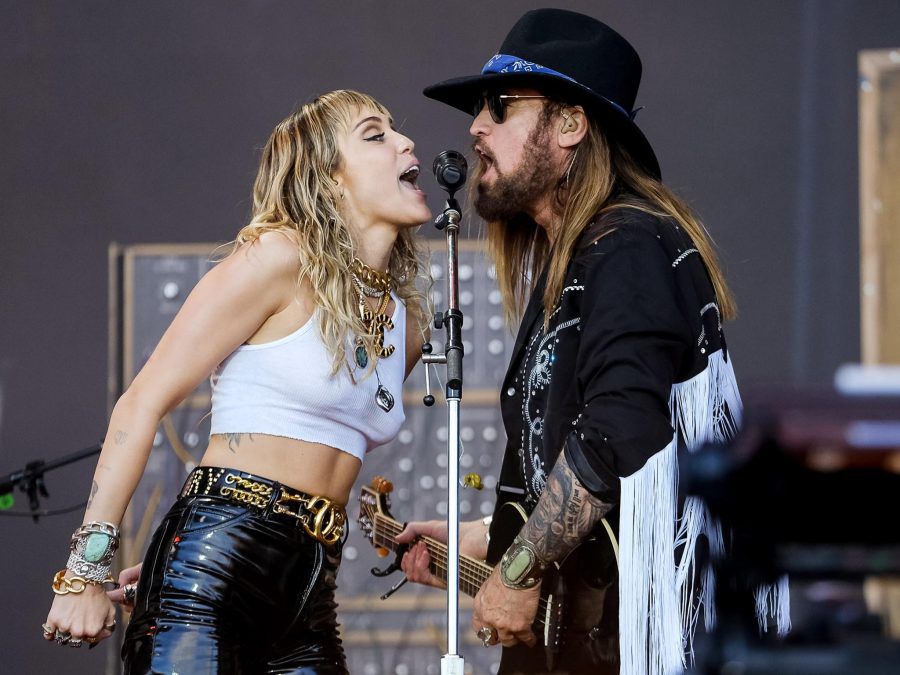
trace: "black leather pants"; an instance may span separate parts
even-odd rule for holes
[[[211,496],[193,496],[180,498],[162,521],[149,546],[139,581],[135,607],[122,647],[125,674],[158,673],[168,675],[287,673],[310,675],[345,675],[348,671],[336,629],[335,578],[340,558],[341,543],[328,547],[305,534],[294,524],[278,516]]]

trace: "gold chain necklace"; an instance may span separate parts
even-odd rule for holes
[[[393,320],[386,313],[391,297],[386,291],[381,297],[377,308],[373,311],[366,301],[362,292],[357,288],[359,314],[367,334],[373,336],[375,354],[376,358],[387,358],[395,352],[395,345],[384,345],[385,329],[394,329]],[[364,369],[368,364],[368,357],[363,339],[357,336],[355,354],[355,359],[358,366]]]
[[[388,272],[380,272],[367,265],[358,258],[354,258],[350,265],[350,271],[358,288],[369,297],[378,297],[389,292],[395,287],[396,283],[392,275]]]
[[[390,291],[395,285],[395,280],[388,272],[382,273],[373,269],[355,257],[350,266],[351,274],[358,300],[358,309],[366,334],[372,336],[375,358],[387,358],[395,352],[395,345],[384,346],[385,329],[394,329],[393,320],[386,313],[391,298]],[[374,369],[378,384],[374,402],[385,412],[390,412],[394,405],[394,398],[390,391],[381,384],[376,366]],[[355,359],[357,366],[363,369],[367,367],[369,358],[363,338],[358,336],[356,340]],[[377,308],[373,311],[366,301],[366,296],[379,299]]]

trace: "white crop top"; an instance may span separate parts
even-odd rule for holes
[[[392,293],[396,306],[392,319],[395,328],[385,331],[385,345],[395,344],[396,349],[390,357],[379,359],[376,373],[362,380],[365,370],[358,368],[349,353],[348,363],[357,381],[353,383],[346,368],[331,376],[332,357],[322,340],[318,324],[318,309],[301,328],[287,336],[268,343],[240,346],[219,365],[211,376],[212,402],[210,434],[257,433],[320,443],[342,450],[362,460],[366,452],[389,441],[397,434],[405,419],[402,397],[402,387],[405,375],[406,309],[402,302]],[[380,383],[394,396],[394,407],[387,413],[376,404],[375,394]]]

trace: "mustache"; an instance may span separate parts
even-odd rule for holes
[[[488,159],[492,162],[494,162],[495,158],[492,152],[484,145],[475,140],[472,145],[472,151],[478,155],[482,155]]]

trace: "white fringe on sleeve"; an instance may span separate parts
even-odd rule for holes
[[[676,431],[672,442],[652,457],[638,472],[621,480],[619,624],[621,668],[622,675],[666,675],[680,672],[693,658],[693,639],[702,608],[706,630],[712,629],[716,623],[714,600],[715,582],[711,565],[697,575],[695,551],[699,535],[706,535],[712,558],[724,555],[723,530],[699,498],[688,497],[679,517],[677,513],[677,494],[679,438],[691,453],[707,442],[727,442],[734,436],[740,424],[742,405],[731,363],[721,350],[709,355],[707,368],[691,379],[673,386],[670,399],[672,425]],[[762,587],[756,590],[757,618],[763,631],[771,615],[776,621],[779,635],[790,629],[790,609],[787,577],[770,587]]]

